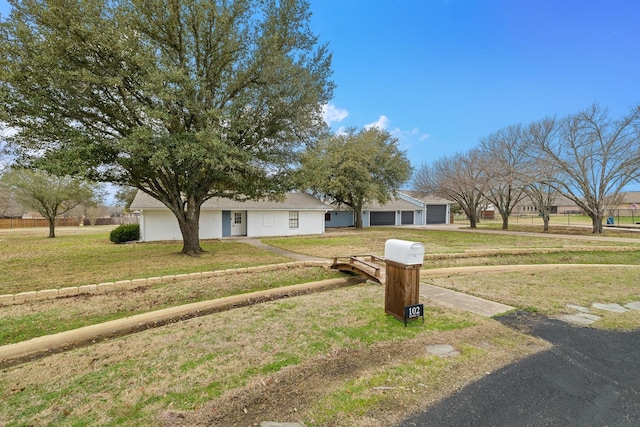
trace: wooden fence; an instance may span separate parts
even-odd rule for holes
[[[0,218],[0,229],[17,228],[24,228],[47,227],[49,226],[48,221],[44,218]],[[79,226],[77,218],[72,218],[68,217],[66,218],[56,218],[55,226]]]
[[[47,220],[43,218],[0,218],[0,229],[23,228],[48,227],[49,225]],[[138,217],[133,215],[126,215],[128,216],[97,218],[95,225],[128,224],[136,224],[140,221]],[[66,217],[56,218],[55,227],[66,226],[79,226],[78,218]],[[89,219],[84,219],[84,225],[87,226],[92,225]]]

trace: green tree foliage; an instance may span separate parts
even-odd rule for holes
[[[49,238],[55,237],[55,220],[57,216],[65,214],[77,206],[83,204],[96,204],[95,185],[79,178],[55,176],[43,171],[37,171],[25,169],[15,169],[5,174],[2,179],[16,201],[26,208],[32,209],[47,219],[49,226]]]
[[[128,211],[135,197],[138,190],[134,187],[120,187],[116,192],[114,196],[117,205],[122,206],[124,211]]]
[[[362,206],[373,201],[383,204],[391,200],[395,191],[411,177],[412,168],[404,153],[397,146],[397,140],[387,132],[376,128],[369,128],[358,132],[354,129],[350,129],[345,133],[340,133],[324,137],[315,145],[307,149],[302,156],[300,176],[301,188],[310,190],[316,194],[326,198],[335,204],[349,207],[356,215],[356,228],[362,228]]]
[[[291,185],[290,177],[300,146],[313,139],[322,128],[321,108],[332,96],[330,53],[308,29],[309,5],[303,0],[10,0],[14,11],[1,25],[0,96],[7,120],[19,132],[10,139],[23,163],[34,164],[57,174],[82,174],[94,180],[136,187],[164,203],[176,215],[183,237],[183,253],[194,254],[201,252],[198,229],[201,204],[212,197],[249,198],[277,197]]]

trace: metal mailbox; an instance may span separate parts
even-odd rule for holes
[[[395,317],[399,320],[407,321],[406,308],[418,305],[419,301],[419,292],[420,270],[423,263],[424,255],[424,247],[422,243],[394,239],[386,240],[385,247],[385,273],[386,277],[385,284],[385,312]]]
[[[385,260],[391,261],[406,265],[412,265],[423,264],[424,256],[424,248],[423,243],[407,241],[396,239],[388,239],[385,244]]]

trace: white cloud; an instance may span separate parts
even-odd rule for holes
[[[389,124],[389,120],[386,116],[382,115],[381,115],[376,122],[371,123],[364,126],[365,129],[376,128],[381,130],[385,130]]]
[[[347,135],[347,127],[346,129],[343,125],[336,130],[335,135]]]
[[[419,141],[421,141],[421,142],[426,140],[430,138],[432,136],[429,134],[424,134],[419,137]]]
[[[322,106],[323,118],[326,124],[330,126],[333,123],[338,123],[345,119],[349,114],[347,110],[339,108],[332,104],[326,104]]]

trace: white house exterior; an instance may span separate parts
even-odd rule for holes
[[[210,199],[202,205],[200,217],[200,239],[212,239],[237,236],[255,237],[324,234],[325,229],[325,213],[331,208],[311,195],[303,193],[288,193],[282,202],[270,201],[235,201],[223,198]],[[139,190],[130,208],[140,212],[140,241],[183,240],[177,220],[171,211],[159,201]]]

